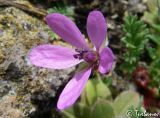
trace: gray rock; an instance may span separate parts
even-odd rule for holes
[[[58,114],[55,109],[57,98],[61,91],[60,87],[63,87],[71,76],[70,74],[74,71],[74,67],[64,70],[54,70],[36,67],[31,64],[28,59],[28,55],[31,48],[40,44],[47,43],[49,38],[48,33],[49,29],[44,22],[30,16],[22,11],[12,7],[8,7],[1,11],[0,10],[0,15],[3,16],[0,22],[4,21],[3,22],[3,27],[5,27],[5,31],[0,39],[0,51],[4,53],[0,58],[0,105],[2,104],[0,111],[0,117],[11,118],[17,118],[26,117],[31,116],[29,117],[42,116],[48,114],[54,115],[52,114],[52,110],[56,112],[53,114]],[[14,95],[14,101],[11,106],[9,101],[4,104],[3,103],[5,98],[12,98]],[[1,109],[6,109],[6,105],[8,110],[8,111],[12,111],[11,113],[17,112],[17,117],[13,117],[13,114],[7,113]]]
[[[38,33],[38,37],[45,40],[46,42],[49,41],[49,37],[48,33],[41,31]]]

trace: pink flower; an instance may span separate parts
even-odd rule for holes
[[[91,13],[90,11],[87,21],[87,29],[88,35],[95,48],[90,48],[85,41],[84,37],[83,36],[75,24],[69,19],[65,16],[61,14],[56,13],[50,14],[46,16],[46,21],[50,28],[56,33],[64,40],[74,46],[75,46],[75,50],[65,47],[47,44],[41,45],[36,47],[32,49],[29,55],[29,60],[30,58],[31,63],[37,66],[55,69],[63,69],[71,67],[80,63],[81,62],[87,63],[88,66],[84,69],[76,73],[74,76],[68,83],[65,87],[60,96],[57,105],[58,109],[62,110],[63,109],[67,108],[73,104],[74,104],[80,95],[90,75],[93,68],[97,68],[98,69],[100,73],[104,74],[109,72],[112,68],[113,63],[115,58],[113,53],[109,47],[105,47],[102,45],[105,41],[106,36],[107,32],[107,28],[104,16],[102,14],[100,11],[92,11]]]

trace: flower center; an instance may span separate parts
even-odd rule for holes
[[[79,59],[84,59],[86,62],[91,63],[96,62],[98,59],[98,53],[95,51],[90,51],[83,49],[76,49],[75,51],[79,53],[75,55],[74,54],[74,58]]]

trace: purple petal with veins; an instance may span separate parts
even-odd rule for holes
[[[100,73],[104,74],[109,72],[112,68],[115,58],[115,57],[112,51],[109,47],[104,48],[101,52],[100,55],[99,69],[98,67],[98,69]]]
[[[63,15],[58,13],[53,13],[46,16],[46,21],[49,26],[53,31],[54,32],[58,34],[62,39],[69,43],[78,48],[82,48],[87,49],[89,48],[85,41],[84,37],[83,36],[75,24],[70,19]]]
[[[31,62],[33,64],[40,67],[43,67],[55,69],[63,69],[71,67],[78,64],[84,60],[79,60],[74,58],[73,55],[74,55],[78,52],[76,52],[72,49],[66,47],[50,45],[46,44],[42,44],[44,45],[40,45],[32,49],[29,55],[29,59]]]
[[[92,11],[91,13],[90,11],[87,21],[87,31],[90,39],[92,43],[93,43],[97,50],[98,51],[104,41],[106,37],[107,31],[107,27],[105,19],[103,15],[100,11]]]
[[[75,75],[69,82],[65,87],[60,96],[57,104],[58,109],[62,110],[67,108],[73,104],[74,104],[76,100],[77,100],[84,88],[84,86],[85,86],[88,79],[91,73],[91,68],[86,68],[88,69],[85,69],[75,74]]]

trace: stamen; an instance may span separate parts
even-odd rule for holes
[[[78,59],[79,58],[79,54],[77,54],[73,55],[74,58]]]
[[[74,50],[79,53],[84,53],[88,51],[88,50],[82,48],[78,48]]]
[[[74,58],[79,59],[84,59],[86,62],[91,63],[98,61],[98,56],[97,52],[93,51],[91,51],[84,49],[75,49],[76,53],[77,52],[79,53],[74,55],[73,54]]]

